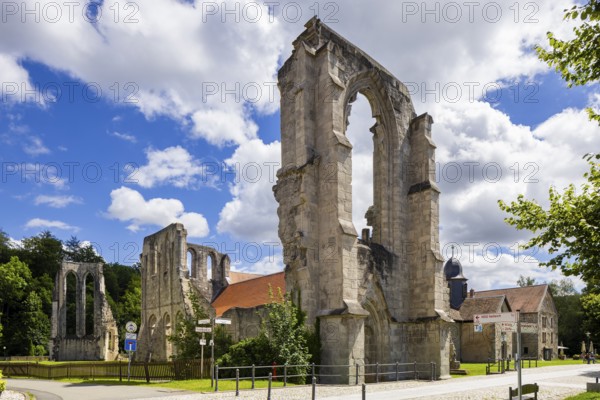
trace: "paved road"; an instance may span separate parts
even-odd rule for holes
[[[153,388],[141,386],[99,385],[92,382],[77,384],[66,382],[62,382],[43,380],[21,379],[6,379],[7,383],[7,389],[23,392],[29,391],[33,394],[40,400],[122,400],[140,398],[152,398],[170,396],[178,394],[188,394],[191,392],[161,388]]]

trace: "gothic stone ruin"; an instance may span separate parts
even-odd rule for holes
[[[182,224],[172,224],[160,231],[144,239],[141,261],[142,287],[142,322],[138,338],[138,360],[167,361],[174,353],[173,345],[167,338],[172,334],[179,319],[192,314],[192,304],[189,296],[190,290],[194,290],[204,308],[210,311],[210,301],[227,283],[226,277],[229,275],[230,263],[228,256],[217,252],[209,247],[187,243],[187,233]],[[211,263],[212,279],[207,278],[207,262],[210,258]],[[191,271],[186,268],[188,251],[191,255]]]
[[[52,307],[52,324],[51,339],[49,345],[50,358],[57,361],[76,361],[115,360],[118,356],[118,332],[116,323],[106,299],[105,288],[102,263],[85,263],[63,262],[59,271],[56,275]],[[93,310],[86,310],[86,287],[88,282],[93,282]],[[74,307],[75,320],[68,320],[68,307]],[[67,282],[69,278],[74,279],[75,288],[69,288]],[[74,298],[74,304],[66,300]],[[68,293],[74,289],[76,293]]]
[[[306,30],[295,40],[293,53],[279,71],[279,88],[281,92],[281,133],[282,165],[274,191],[278,202],[279,234],[283,247],[287,290],[308,314],[308,323],[313,324],[319,319],[322,348],[321,363],[328,365],[405,362],[437,363],[436,377],[449,377],[450,338],[454,322],[449,316],[449,296],[439,251],[439,190],[435,183],[434,146],[431,136],[432,119],[428,114],[416,115],[406,86],[372,58],[315,18],[305,24]],[[374,202],[367,213],[370,229],[358,238],[352,219],[352,146],[345,134],[352,103],[360,92],[369,101],[376,123],[371,129],[374,146],[373,160]],[[355,381],[351,367],[350,376],[344,380]],[[419,62],[407,56],[406,62]]]
[[[307,314],[307,323],[319,327],[322,348],[321,365],[345,365],[381,363],[436,363],[436,378],[449,378],[450,342],[456,327],[450,316],[449,294],[439,251],[439,190],[435,184],[434,145],[431,136],[432,119],[428,114],[416,115],[406,86],[368,55],[347,41],[314,17],[306,25],[306,30],[295,40],[293,53],[280,69],[282,166],[273,192],[278,203],[279,236],[283,245],[286,290]],[[180,224],[173,224],[144,239],[142,258],[142,323],[139,336],[138,359],[166,360],[174,353],[168,338],[177,320],[191,312],[190,289],[195,291],[214,317],[216,305],[234,285],[230,285],[229,257],[211,248],[187,243],[185,228]],[[359,92],[369,100],[376,123],[371,129],[374,144],[373,165],[374,192],[373,203],[367,212],[369,227],[359,237],[352,221],[352,146],[345,134],[352,103]],[[240,303],[250,295],[240,290],[228,306],[237,307],[231,329],[238,340],[248,335],[243,329],[254,319],[260,302],[246,308]],[[354,382],[356,369],[347,367],[334,372],[338,377],[323,377],[322,382]],[[186,269],[187,251],[192,251],[191,267]],[[207,274],[207,259],[211,259],[212,279]]]

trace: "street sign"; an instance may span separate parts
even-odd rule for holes
[[[199,343],[200,343],[201,346],[205,346],[206,344],[206,339],[200,339]]]
[[[512,322],[500,322],[501,332],[516,332],[517,330],[517,324]]]
[[[505,312],[507,313],[483,314],[474,314],[474,324],[494,323],[503,322],[517,322],[517,313],[511,312]]]
[[[534,323],[521,323],[521,332],[524,333],[537,333],[538,331],[538,325]]]
[[[210,327],[196,327],[195,330],[195,332],[200,333],[208,333],[212,332],[212,328]]]
[[[215,324],[231,325],[232,321],[231,319],[223,318],[216,318],[215,320]]]
[[[137,334],[135,333],[126,332],[125,337],[125,339],[128,339],[137,340]]]
[[[478,333],[482,333],[483,332],[483,328],[481,324],[475,324],[474,327],[474,332]]]
[[[206,324],[210,324],[211,322],[211,320],[209,319],[201,319],[200,321],[199,319],[197,323],[200,325]]]
[[[214,341],[212,340],[209,341],[209,346],[214,346]]]
[[[127,332],[132,333],[137,331],[137,324],[134,324],[136,323],[132,321],[128,321],[126,324],[126,328]]]
[[[131,339],[126,339],[125,342],[125,350],[135,352],[137,349],[137,340]]]

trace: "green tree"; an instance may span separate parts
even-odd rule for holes
[[[22,334],[28,339],[30,345],[29,356],[44,355],[46,352],[46,346],[48,342],[50,334],[50,321],[47,315],[43,312],[41,299],[35,291],[30,291],[24,304],[24,309],[21,315],[20,322]]]
[[[53,279],[59,270],[64,256],[63,243],[48,231],[44,231],[38,235],[28,238],[23,239],[23,248],[16,252],[20,259],[28,265],[34,277],[40,276],[46,274]]]
[[[191,289],[188,293],[192,306],[192,313],[176,320],[175,323],[175,330],[168,338],[174,345],[174,353],[173,358],[180,359],[185,359],[200,358],[201,348],[199,341],[201,337],[200,333],[194,332],[197,325],[197,320],[210,318],[207,312],[202,306],[200,299],[196,292]]]
[[[512,215],[504,221],[520,230],[527,230],[535,234],[524,246],[525,248],[542,247],[547,247],[549,253],[553,255],[551,259],[539,264],[553,269],[560,268],[565,275],[573,275],[580,276],[585,282],[600,281],[600,221],[600,154],[585,156],[591,169],[583,175],[588,181],[581,186],[579,195],[573,184],[569,185],[562,194],[552,187],[549,191],[550,207],[546,210],[535,201],[525,199],[523,195],[519,195],[516,201],[507,204],[500,199],[499,203],[500,209]]]
[[[119,330],[119,337],[125,337],[125,326],[128,321],[134,321],[139,327],[141,324],[141,299],[142,295],[141,290],[141,277],[138,275],[132,275],[132,278],[128,285],[127,289],[120,298],[118,304],[116,304],[116,310],[115,317]]]
[[[535,285],[536,283],[535,279],[531,277],[526,277],[522,275],[521,274],[518,280],[517,279],[517,284],[519,287],[523,287]]]
[[[535,47],[539,58],[555,69],[567,83],[569,87],[576,85],[586,85],[590,83],[597,83],[600,78],[600,24],[600,0],[591,0],[583,5],[576,5],[565,11],[564,20],[580,20],[581,24],[573,28],[574,36],[573,40],[561,40],[555,37],[551,31],[547,35],[551,49],[549,52],[540,46]],[[589,107],[588,112],[591,119],[600,122],[600,116]]]
[[[75,262],[100,263],[105,263],[104,259],[99,255],[96,252],[91,244],[83,245],[79,239],[75,236],[71,236],[69,240],[65,242],[65,259]]]
[[[572,280],[568,278],[564,278],[560,280],[553,280],[548,284],[553,296],[555,297],[561,297],[578,294],[576,288],[575,290],[574,284]]]
[[[307,365],[311,359],[310,350],[308,344],[308,339],[311,335],[311,331],[307,329],[304,323],[305,317],[303,312],[287,297],[283,295],[280,288],[275,298],[270,288],[269,294],[272,301],[265,306],[265,314],[262,320],[261,329],[257,337],[244,339],[230,348],[229,352],[219,359],[217,363],[224,366],[254,365],[270,365],[274,363],[280,365]],[[288,369],[288,374],[298,376],[292,380],[304,384],[307,367],[293,367]]]

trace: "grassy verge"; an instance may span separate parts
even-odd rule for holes
[[[472,376],[485,375],[487,363],[462,363],[460,368],[468,371],[468,375],[456,375],[452,374],[452,377],[457,378],[468,376]],[[570,359],[568,360],[562,360],[540,361],[536,362],[538,367],[558,366],[567,365],[577,365],[582,364],[581,360],[574,360]],[[525,360],[523,363],[523,368],[525,369],[529,368],[529,361]],[[535,363],[533,360],[531,363],[531,368],[535,368]],[[511,363],[511,368],[514,368],[514,363]]]
[[[600,400],[600,393],[585,392],[580,394],[573,396],[568,397],[563,400]]]
[[[91,384],[96,385],[129,385],[166,388],[177,390],[182,390],[200,392],[209,392],[214,391],[214,387],[211,387],[211,383],[210,379],[194,380],[147,383],[144,381],[131,381],[131,382],[107,379],[97,379],[93,380],[79,379],[60,379],[61,382],[68,382],[74,385],[87,385]],[[235,381],[223,381],[219,380],[219,391],[226,391],[235,390]],[[255,380],[255,388],[267,388],[268,384],[267,380]],[[247,380],[240,380],[240,389],[251,389],[251,381]],[[272,381],[272,387],[283,387],[283,382],[277,381]],[[295,386],[292,384],[288,383],[288,386]]]

